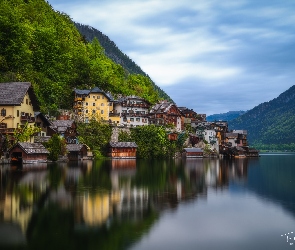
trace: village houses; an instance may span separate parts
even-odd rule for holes
[[[49,120],[46,116],[39,112],[39,107],[31,83],[27,82],[0,83],[0,102],[1,110],[0,123],[1,143],[3,135],[12,135],[17,128],[26,125],[39,127],[41,131],[38,135],[36,142],[43,142],[48,140],[52,135],[57,134],[65,138],[67,144],[79,144],[77,137],[77,126],[76,122],[82,122],[87,123],[93,118],[106,121],[113,126],[135,127],[152,124],[162,126],[171,126],[175,130],[168,133],[169,140],[177,140],[178,133],[182,131],[188,126],[195,130],[195,134],[190,134],[191,144],[193,148],[197,141],[203,141],[207,142],[211,150],[218,153],[227,154],[234,151],[229,148],[240,147],[247,151],[247,131],[242,130],[228,131],[228,126],[226,121],[206,122],[206,114],[197,114],[194,110],[183,107],[178,107],[175,103],[164,100],[152,105],[146,99],[136,96],[121,96],[115,100],[110,93],[107,93],[97,87],[88,90],[73,89],[73,105],[72,110],[73,116],[67,115],[61,116],[56,120]],[[67,146],[71,151],[71,159],[80,159],[84,157],[88,148],[81,145],[77,147]],[[191,154],[200,156],[200,151],[193,152],[187,151]],[[34,142],[34,138],[30,138],[30,142]],[[255,155],[254,150],[251,154]]]

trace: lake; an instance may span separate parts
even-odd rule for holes
[[[295,249],[295,154],[288,153],[262,154],[259,158],[243,159],[187,159],[165,160],[111,160],[87,161],[77,164],[67,163],[37,165],[38,169],[33,170],[29,168],[22,170],[1,165],[0,208],[0,249],[130,249],[134,250],[157,249],[236,249]]]

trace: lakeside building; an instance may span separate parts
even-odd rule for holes
[[[39,106],[31,84],[30,82],[8,82],[6,83],[0,83],[0,133],[3,135],[13,135],[14,131],[19,127],[23,127],[27,122],[30,127],[35,125],[35,120],[34,111],[38,111]],[[31,137],[29,141],[33,142],[33,137]]]
[[[149,117],[149,109],[151,105],[150,103],[143,98],[136,96],[126,96],[128,97],[124,97],[117,99],[119,100],[114,101],[114,105],[113,112],[110,112],[110,119],[114,124],[117,121],[113,119],[112,113],[115,116],[119,116],[119,124],[125,125],[136,126],[141,126],[148,125]]]
[[[88,123],[91,118],[94,117],[100,120],[104,120],[109,121],[109,114],[113,109],[113,102],[112,97],[97,87],[92,88],[94,89],[89,90],[85,90],[75,89],[74,92],[74,97],[73,110],[79,121],[83,122]]]
[[[149,113],[149,124],[162,125],[172,125],[178,130],[176,131],[180,131],[184,129],[184,124],[182,119],[183,115],[181,112],[174,103],[166,101],[160,101],[160,102],[151,107],[151,109]]]

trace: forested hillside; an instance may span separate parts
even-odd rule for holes
[[[217,114],[215,114],[207,116],[207,121],[212,121],[210,122],[221,120],[226,121],[230,121],[246,113],[246,111],[229,111],[229,112]]]
[[[0,9],[0,82],[21,81],[28,81],[32,82],[37,96],[40,103],[42,112],[53,113],[59,108],[70,108],[72,99],[71,96],[73,88],[89,88],[97,86],[106,91],[110,91],[114,95],[120,93],[124,95],[137,95],[142,97],[154,104],[160,97],[152,81],[146,76],[138,74],[130,74],[120,65],[114,62],[105,55],[105,51],[96,38],[89,44],[77,29],[70,17],[64,13],[56,12],[45,0],[1,0]]]
[[[248,130],[248,139],[251,144],[261,149],[290,149],[295,150],[295,85],[276,98],[268,102],[263,103],[257,106],[243,115],[234,120],[229,122],[230,129],[243,129]]]
[[[96,29],[90,26],[81,24],[79,23],[75,23],[75,25],[80,32],[85,38],[88,42],[92,42],[94,38],[97,38],[102,47],[104,48],[106,56],[108,57],[116,63],[121,65],[127,72],[133,74],[137,74],[145,76],[149,78],[149,77],[138,65],[119,49],[115,43],[109,39],[109,37],[103,34],[103,33]],[[173,102],[173,100],[160,88],[153,82],[152,82],[156,90],[161,98],[164,99],[168,100]]]

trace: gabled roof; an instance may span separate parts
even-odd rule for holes
[[[182,115],[180,111],[174,103],[166,101],[162,101],[158,103],[153,106],[150,111],[151,114],[161,114],[166,113],[173,107],[175,107],[175,109],[179,115]]]
[[[100,93],[102,94],[110,100],[114,100],[113,99],[110,93],[105,93],[104,91],[97,87],[95,87],[90,90],[84,90],[78,89],[74,89],[74,92],[79,95],[84,95],[86,96],[92,93]]]
[[[110,147],[120,147],[124,148],[122,147],[127,148],[125,147],[130,148],[138,147],[136,143],[134,142],[111,142],[109,143]]]
[[[8,82],[6,83],[0,83],[0,105],[4,106],[11,105],[20,105],[23,101],[26,94],[27,93],[28,93],[32,103],[34,111],[35,110],[39,108],[36,97],[33,90],[32,86],[30,82]]]
[[[39,117],[43,122],[46,126],[50,126],[51,124],[51,122],[42,114],[44,113],[38,112],[34,112],[34,114],[35,118]]]
[[[22,142],[18,142],[10,151],[14,148],[18,146],[27,154],[49,154],[49,151],[40,143],[34,143]]]
[[[74,92],[79,95],[88,95],[90,92],[90,90],[85,90],[75,89]]]
[[[60,132],[64,132],[68,129],[66,128],[71,128],[74,122],[74,120],[54,120],[56,121],[52,121],[52,126],[50,126],[50,128],[60,133]]]

